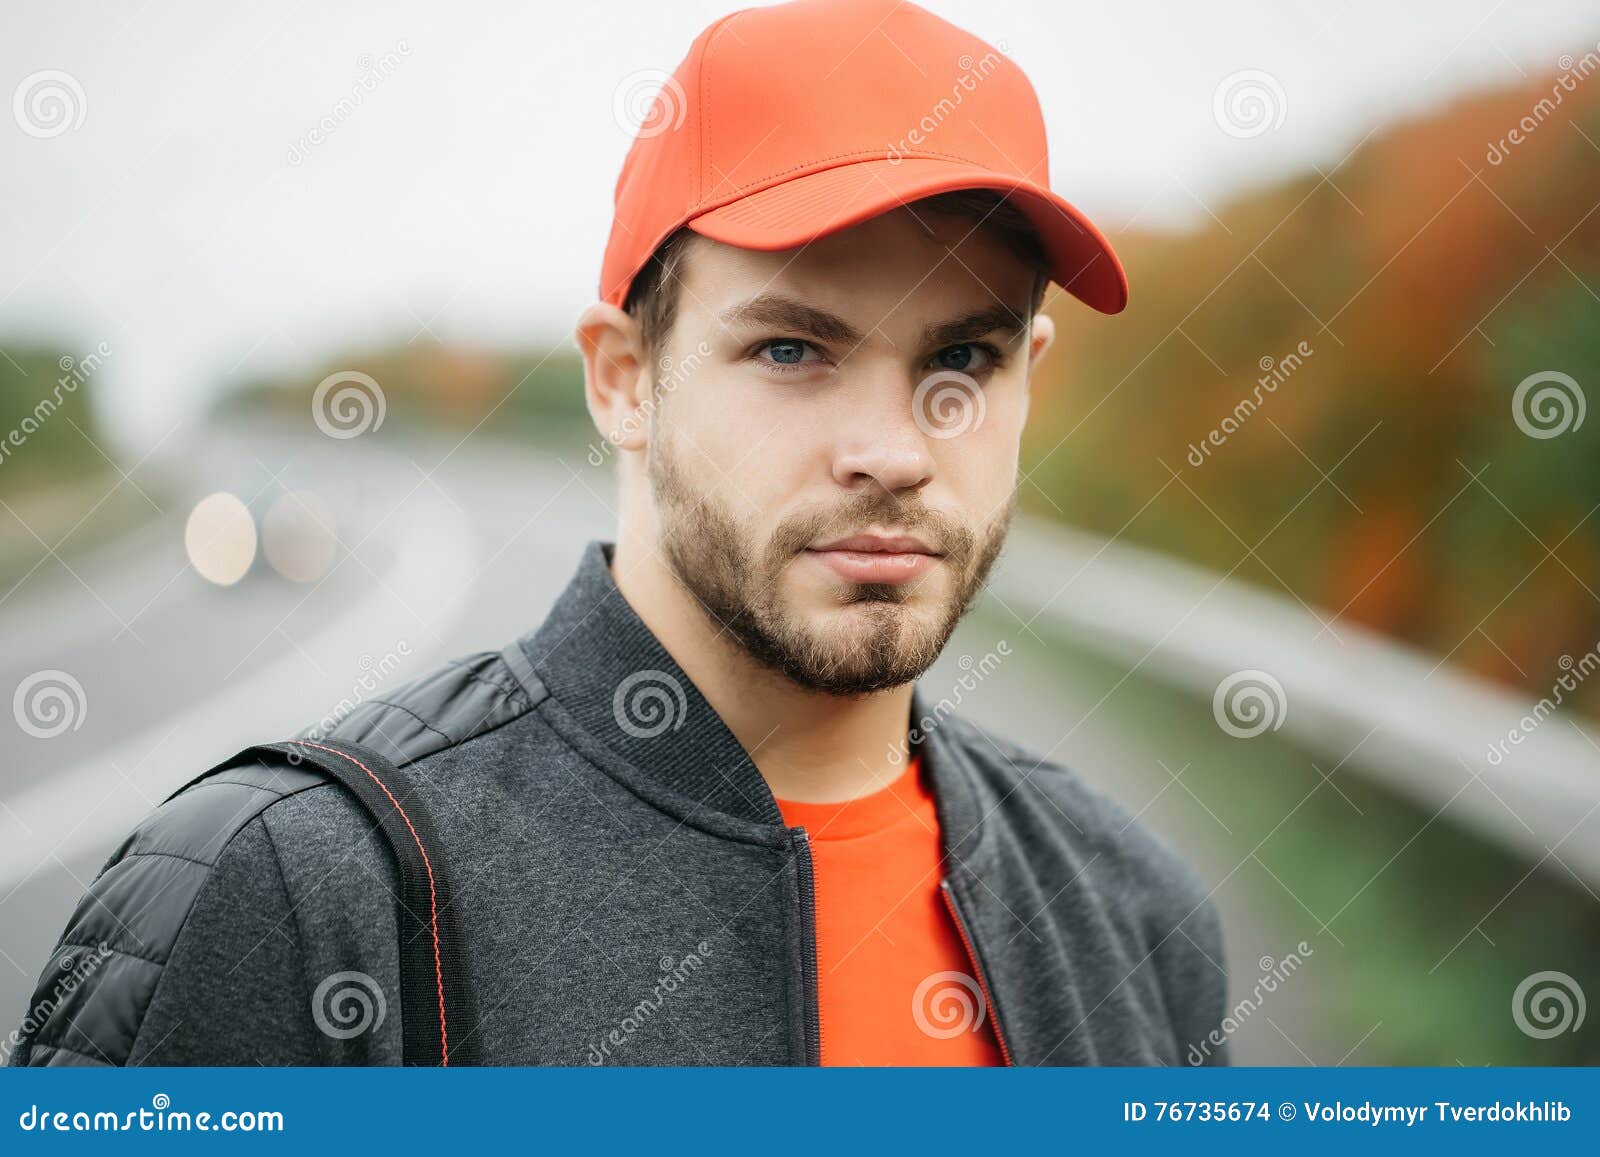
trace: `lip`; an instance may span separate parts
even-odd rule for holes
[[[807,549],[806,553],[844,580],[855,583],[898,584],[910,582],[922,577],[938,564],[942,556],[916,536],[868,532],[843,538]]]
[[[845,551],[861,553],[884,553],[938,555],[935,551],[919,538],[913,535],[886,534],[869,531],[861,534],[854,535],[810,548],[815,551]]]

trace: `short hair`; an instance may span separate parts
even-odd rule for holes
[[[987,189],[971,189],[938,194],[909,203],[911,208],[967,219],[999,241],[1036,272],[1030,305],[1035,313],[1040,308],[1049,279],[1047,258],[1043,243],[1028,217],[1000,192]],[[661,352],[675,319],[684,264],[693,231],[685,225],[669,236],[655,251],[634,279],[624,302],[624,310],[636,319],[647,351],[653,359]]]

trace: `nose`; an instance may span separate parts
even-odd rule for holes
[[[934,479],[935,465],[927,436],[915,419],[912,396],[916,383],[906,378],[902,370],[873,375],[873,381],[862,381],[847,400],[839,419],[841,427],[833,460],[834,481],[852,491],[874,481],[892,494],[918,491]]]

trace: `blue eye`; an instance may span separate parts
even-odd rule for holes
[[[936,369],[968,373],[980,372],[991,368],[994,360],[992,353],[983,346],[973,343],[963,343],[940,350],[932,360]]]
[[[758,361],[773,369],[786,369],[808,367],[821,361],[821,355],[810,343],[799,339],[772,339],[761,343],[753,351]]]
[[[780,364],[797,364],[804,360],[806,349],[804,342],[792,341],[781,341],[771,343],[765,347],[771,360]]]

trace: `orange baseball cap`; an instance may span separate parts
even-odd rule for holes
[[[736,12],[707,27],[658,93],[629,150],[616,187],[614,223],[603,263],[600,296],[620,307],[635,276],[662,242],[684,225],[709,238],[748,250],[779,250],[797,247],[919,198],[966,188],[999,190],[1030,219],[1045,247],[1050,278],[1099,312],[1118,313],[1127,301],[1126,273],[1106,238],[1077,208],[1050,191],[1046,134],[1036,94],[1022,71],[1001,51],[913,4],[894,0],[799,0]]]

